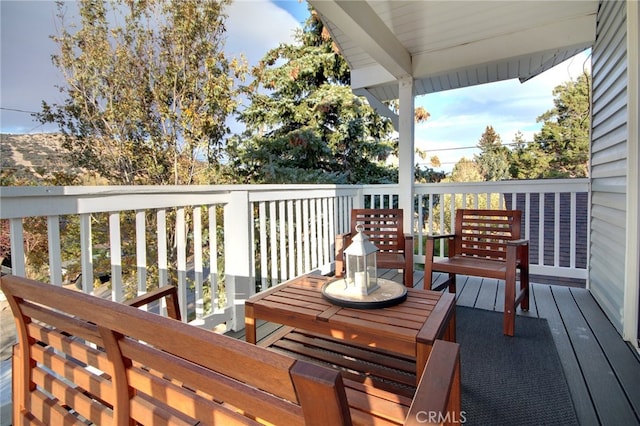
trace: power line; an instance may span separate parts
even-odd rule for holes
[[[426,149],[427,153],[435,152],[439,152],[456,150],[471,149],[481,149],[476,145],[471,146],[455,147],[450,148],[432,149]],[[517,145],[530,144],[536,142],[551,142],[550,140],[530,141],[524,141],[524,140],[520,142],[502,143],[501,142],[501,146],[513,146]]]
[[[13,108],[0,107],[0,110],[2,110],[16,112],[32,114],[36,114],[39,112],[34,111],[30,111]]]

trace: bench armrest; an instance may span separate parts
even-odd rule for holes
[[[460,362],[459,355],[460,347],[457,343],[440,340],[436,340],[434,344],[426,366],[415,393],[409,412],[405,421],[405,425],[414,425],[435,424],[448,424],[461,423],[461,402]]]
[[[178,300],[177,288],[171,285],[167,285],[156,289],[127,301],[123,303],[133,307],[140,307],[160,299],[166,297],[167,312],[169,317],[180,321],[181,317]]]

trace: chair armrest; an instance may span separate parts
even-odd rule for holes
[[[518,246],[527,245],[529,244],[529,240],[523,239],[518,239],[520,240],[515,240],[507,241],[506,244],[508,246]]]
[[[348,247],[351,242],[352,237],[350,233],[342,233],[336,235],[335,242],[335,277],[342,277],[344,272],[344,250]]]
[[[460,360],[459,358],[460,347],[457,343],[440,340],[436,340],[434,344],[426,366],[415,393],[409,412],[404,425],[435,424],[449,424],[464,422],[462,418],[461,405]]]
[[[427,239],[433,239],[431,240],[446,238],[453,238],[457,235],[453,234],[427,234]]]
[[[414,251],[413,242],[414,239],[413,235],[409,234],[404,234],[404,251],[406,255],[410,255],[412,256]]]
[[[166,297],[167,312],[169,317],[181,321],[181,316],[178,301],[177,287],[171,285],[167,285],[156,289],[127,301],[123,303],[133,307],[140,307],[160,299]]]

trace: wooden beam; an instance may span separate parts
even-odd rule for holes
[[[412,62],[411,55],[369,5],[364,1],[319,1],[313,3],[313,7],[324,17],[332,22],[360,47],[395,77],[400,78],[411,74],[412,68]]]

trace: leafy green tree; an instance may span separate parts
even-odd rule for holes
[[[255,80],[246,88],[250,105],[238,115],[248,131],[231,139],[228,148],[231,169],[246,183],[311,182],[362,183],[385,183],[397,181],[397,168],[387,165],[384,160],[397,149],[397,141],[392,138],[392,124],[388,119],[380,117],[363,99],[354,95],[349,87],[350,73],[346,62],[336,48],[318,16],[312,13],[303,30],[297,34],[297,44],[283,44],[268,52],[252,73]]]
[[[576,81],[572,80],[556,87],[553,92],[555,107],[538,117],[538,122],[543,122],[542,130],[533,137],[537,147],[549,157],[549,166],[543,169],[542,177],[586,177],[588,173],[589,149],[590,115],[590,92],[591,76],[585,72]]]
[[[196,182],[204,158],[211,164],[216,164],[222,155],[223,137],[230,132],[225,122],[237,105],[234,79],[243,77],[246,68],[242,60],[228,60],[223,51],[224,19],[223,11],[229,0],[204,2],[196,0],[135,2],[120,0],[112,2],[83,0],[78,3],[80,21],[77,27],[67,21],[64,4],[58,3],[59,34],[52,37],[59,47],[59,53],[53,56],[53,62],[63,74],[66,84],[60,88],[65,100],[61,105],[43,103],[43,108],[38,117],[42,123],[56,123],[63,134],[74,165],[98,172],[113,184],[190,184]]]
[[[510,151],[507,147],[503,145],[499,134],[495,132],[492,126],[487,126],[479,141],[477,146],[481,149],[481,153],[475,156],[475,160],[485,181],[497,181],[509,178]]]
[[[524,179],[588,177],[589,145],[590,117],[590,91],[591,77],[588,73],[584,73],[576,80],[566,82],[554,88],[554,107],[538,117],[537,121],[543,123],[541,131],[535,134],[532,143],[517,143],[513,153],[513,159],[511,167],[511,175],[515,178]]]
[[[450,178],[448,180],[452,182],[480,182],[484,180],[484,179],[479,166],[474,160],[463,157],[454,165]]]
[[[510,170],[511,177],[515,179],[537,179],[543,177],[549,166],[549,156],[544,153],[538,144],[530,143],[524,140],[523,133],[519,132],[515,135],[514,142],[514,147],[512,151]]]

